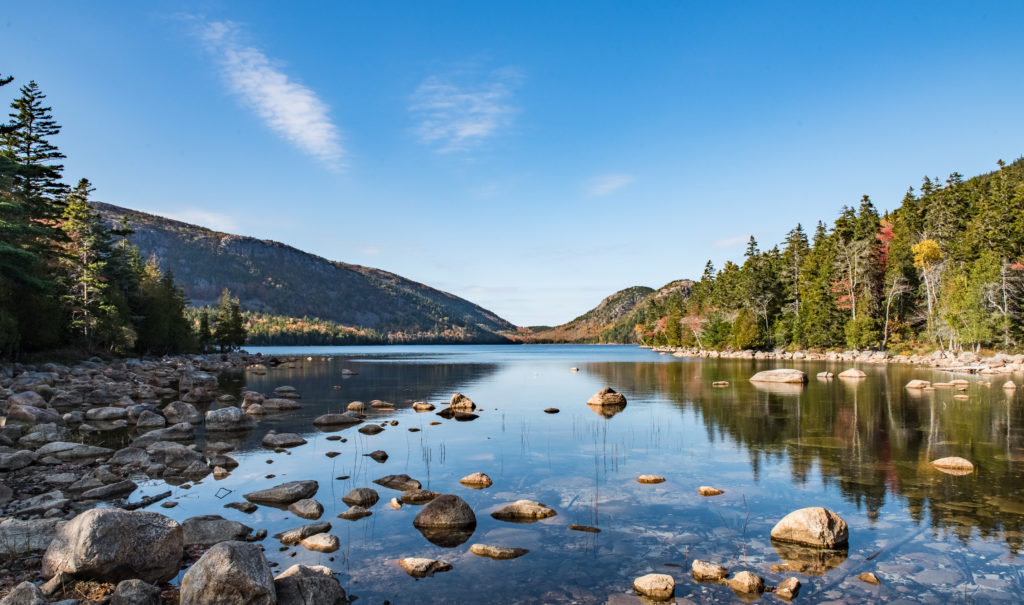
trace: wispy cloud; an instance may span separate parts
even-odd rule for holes
[[[193,208],[179,208],[171,210],[161,211],[154,212],[161,216],[219,231],[230,232],[237,230],[237,224],[233,218],[228,215],[206,211],[201,209]]]
[[[604,196],[609,195],[633,182],[635,179],[632,175],[624,174],[607,174],[589,180],[586,184],[587,193],[591,196]]]
[[[732,237],[718,240],[712,243],[712,248],[718,249],[735,247],[747,243],[750,237],[749,235],[740,235]]]
[[[438,152],[447,153],[471,149],[509,126],[518,110],[513,101],[513,93],[523,78],[517,69],[505,68],[491,72],[482,78],[476,75],[463,73],[452,76],[430,76],[419,85],[413,94],[410,109],[418,121],[416,132],[423,143],[435,145]]]
[[[224,78],[231,90],[273,130],[300,149],[335,170],[343,168],[344,151],[339,130],[329,117],[329,108],[314,91],[291,78],[278,67],[259,49],[243,42],[239,25],[229,21],[203,23],[198,30],[198,35],[218,61]]]

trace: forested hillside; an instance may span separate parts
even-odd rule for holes
[[[110,224],[126,216],[134,231],[128,237],[145,258],[154,257],[163,269],[171,271],[193,306],[212,305],[224,287],[239,299],[243,309],[251,312],[248,316],[249,344],[359,344],[370,342],[509,342],[500,332],[513,329],[513,325],[489,311],[453,295],[382,270],[328,260],[277,242],[228,234],[158,216],[106,204],[94,205]]]
[[[907,348],[925,346],[956,350],[990,346],[1008,349],[1020,346],[1024,335],[1024,255],[1024,159],[1010,164],[999,163],[998,170],[968,180],[955,172],[946,179],[924,178],[919,190],[910,189],[894,211],[881,213],[866,195],[854,207],[844,207],[832,225],[820,222],[808,233],[800,224],[793,228],[782,243],[765,250],[751,237],[741,263],[728,262],[718,270],[709,263],[688,298],[674,299],[659,313],[648,315],[637,329],[637,340],[645,343],[722,348],[843,348]]]

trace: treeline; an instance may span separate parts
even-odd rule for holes
[[[248,335],[247,345],[258,346],[314,345],[327,346],[362,345],[487,343],[504,344],[511,341],[507,338],[482,329],[453,324],[443,317],[432,330],[397,330],[381,332],[368,328],[360,328],[345,326],[329,320],[306,317],[298,318],[246,311],[243,315]]]
[[[717,271],[710,261],[687,298],[676,296],[652,302],[637,310],[628,324],[614,326],[616,336],[649,344],[714,348],[853,348],[910,349],[921,346],[955,350],[994,346],[1004,350],[1021,346],[1024,336],[1024,159],[1008,165],[999,161],[999,170],[967,180],[955,172],[945,180],[925,177],[919,191],[910,188],[897,209],[881,214],[866,195],[856,207],[844,207],[832,226],[819,222],[810,236],[798,224],[780,245],[762,251],[752,236],[740,265],[730,261]]]
[[[187,300],[169,272],[162,272],[154,258],[144,262],[127,238],[132,232],[125,219],[115,226],[105,225],[90,205],[91,183],[84,178],[71,188],[63,182],[63,165],[59,162],[66,157],[52,141],[62,131],[36,82],[31,81],[20,88],[20,94],[11,104],[10,122],[0,125],[0,358],[16,358],[25,353],[66,348],[89,352],[132,353],[167,353],[195,349],[197,337],[185,314]],[[13,77],[0,77],[0,88],[12,83]]]

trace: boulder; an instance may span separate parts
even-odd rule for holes
[[[125,498],[137,489],[138,485],[130,479],[127,479],[122,481],[87,490],[81,494],[80,499],[85,500],[107,500],[121,498]]]
[[[146,450],[135,447],[126,447],[116,452],[108,461],[111,465],[120,466],[125,466],[144,467],[150,465],[150,457]]]
[[[324,533],[319,533],[308,537],[300,541],[301,545],[309,550],[320,552],[329,553],[338,550],[340,543],[338,538],[332,534]]]
[[[0,453],[0,471],[12,471],[22,469],[35,463],[39,456],[36,452],[25,450],[21,450],[10,453]]]
[[[358,433],[359,432],[366,435],[374,435],[378,434],[384,430],[384,428],[378,425],[374,424],[369,424],[363,426],[358,429]]]
[[[695,559],[691,566],[691,573],[694,580],[698,582],[719,582],[728,576],[728,569],[724,567],[697,559]]]
[[[328,567],[318,566],[293,565],[275,578],[274,583],[278,605],[347,605],[346,593],[332,571]]]
[[[309,498],[315,495],[318,489],[318,483],[314,480],[304,480],[283,483],[274,487],[242,495],[245,499],[258,504],[287,505],[302,499]]]
[[[845,521],[833,512],[821,507],[808,507],[793,512],[787,515],[774,526],[770,535],[773,540],[831,549],[842,547],[848,543],[848,527]]]
[[[14,559],[29,555],[38,554],[45,552],[57,531],[68,522],[59,518],[48,518],[29,520],[20,520],[12,518],[5,518],[0,523],[0,558],[9,559]]]
[[[556,515],[556,511],[547,506],[542,503],[528,500],[519,500],[501,508],[490,515],[494,518],[500,520],[514,522],[529,523],[533,522]]]
[[[28,581],[24,581],[19,584],[0,601],[0,605],[48,605],[49,601],[35,584]]]
[[[969,461],[960,457],[944,457],[931,462],[931,464],[939,470],[952,474],[961,474],[959,475],[970,474],[974,469],[974,465]]]
[[[425,412],[433,411],[435,409],[434,405],[427,402],[418,401],[412,404],[412,409],[418,413]]]
[[[498,560],[512,559],[520,557],[528,553],[529,549],[507,547],[479,544],[473,544],[470,548],[470,552],[479,556],[485,557]]]
[[[859,379],[864,378],[868,375],[861,370],[853,368],[841,372],[838,376],[841,379]]]
[[[1013,380],[1007,380],[1002,386],[1002,388],[1008,391],[1011,391],[1016,390],[1017,387]]]
[[[94,508],[81,513],[57,531],[42,560],[42,575],[48,578],[63,572],[101,581],[117,581],[136,578],[152,583],[166,582],[177,575],[183,554],[183,531],[178,523],[163,515],[147,511],[129,511],[111,508]]]
[[[337,516],[340,518],[351,521],[355,521],[372,515],[372,512],[362,506],[354,505]]]
[[[8,397],[8,406],[12,405],[23,406],[29,406],[37,408],[46,408],[47,402],[43,396],[36,392],[31,390],[27,390],[13,394]]]
[[[195,546],[208,547],[222,542],[246,540],[251,536],[253,529],[239,522],[225,519],[218,515],[203,515],[189,518],[181,522],[185,547]]]
[[[493,483],[492,479],[484,473],[476,472],[464,477],[459,480],[461,484],[474,489],[481,489],[489,487],[494,484]]]
[[[652,573],[636,578],[633,583],[634,590],[639,594],[654,600],[671,600],[674,595],[675,582],[672,576],[665,574],[658,574]]]
[[[757,373],[749,379],[752,382],[794,383],[804,384],[808,382],[807,374],[802,371],[794,369],[776,369],[762,371]]]
[[[121,407],[99,407],[90,409],[85,412],[85,419],[92,421],[110,421],[126,419],[128,414],[126,409]]]
[[[366,404],[361,401],[351,401],[346,407],[347,410],[357,412],[364,412],[366,409]]]
[[[277,601],[274,581],[270,566],[262,550],[256,544],[234,541],[216,544],[202,556],[185,574],[181,581],[180,605],[275,605]]]
[[[624,406],[627,402],[623,394],[617,392],[609,387],[606,387],[589,398],[586,404],[597,406]]]
[[[354,412],[347,412],[343,413],[331,413],[322,415],[313,420],[314,426],[343,426],[359,424],[363,422],[364,418],[363,416]]]
[[[161,591],[159,587],[147,583],[138,579],[130,579],[119,582],[110,598],[109,605],[161,605]]]
[[[324,510],[323,506],[317,501],[311,498],[307,498],[296,501],[289,505],[288,510],[297,516],[306,519],[310,519],[314,520],[319,518],[323,514]]]
[[[308,442],[299,435],[294,433],[281,433],[271,432],[263,437],[261,444],[265,447],[271,448],[284,447],[293,447],[305,444]]]
[[[637,479],[638,482],[644,484],[657,484],[662,483],[665,481],[664,477],[656,475],[640,475]]]
[[[176,424],[184,422],[191,424],[201,424],[203,419],[202,415],[198,411],[196,407],[192,404],[180,401],[174,401],[166,405],[162,411],[164,416],[170,424]]]
[[[63,426],[64,422],[62,415],[56,410],[50,408],[27,405],[20,405],[12,401],[16,395],[8,399],[6,418],[7,422],[14,422],[30,424],[52,423]],[[22,392],[17,395],[23,395]]]
[[[792,600],[797,596],[802,585],[798,579],[794,577],[789,577],[779,583],[774,591],[775,595],[785,600]]]
[[[237,407],[227,407],[207,412],[205,420],[205,426],[208,431],[221,432],[234,432],[250,430],[256,426],[256,421],[246,414],[244,411]]]
[[[421,483],[406,474],[401,474],[397,475],[388,475],[374,480],[373,483],[377,484],[384,487],[404,492],[409,490],[418,489],[422,487]]]
[[[398,560],[398,564],[412,577],[417,578],[431,577],[436,573],[448,571],[452,569],[452,565],[443,561],[429,559],[425,558],[412,557]]]
[[[905,387],[906,389],[917,390],[923,389],[931,386],[930,381],[923,380],[919,379],[915,379],[908,382]]]
[[[140,429],[155,429],[165,427],[167,422],[164,416],[149,410],[144,410],[138,417],[136,423],[136,427]]]
[[[449,406],[452,410],[459,411],[464,411],[471,412],[476,409],[475,403],[471,399],[460,393],[455,393],[451,398]]]
[[[53,442],[43,446],[36,450],[36,454],[41,457],[52,456],[64,461],[77,460],[106,457],[113,453],[112,449],[71,442]]]
[[[476,518],[470,506],[460,497],[450,494],[445,494],[435,498],[430,502],[418,513],[413,522],[414,526],[418,528],[467,528],[476,526]]]
[[[352,490],[342,498],[343,502],[351,506],[359,506],[368,507],[372,506],[379,500],[379,496],[377,492],[370,488],[361,487]]]

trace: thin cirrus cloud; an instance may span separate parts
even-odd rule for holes
[[[220,64],[222,75],[230,89],[271,129],[302,151],[318,160],[332,170],[344,169],[344,151],[339,130],[329,117],[329,107],[309,88],[300,84],[281,70],[259,49],[243,42],[240,27],[229,21],[203,23],[197,34]]]
[[[598,197],[609,195],[632,183],[635,179],[632,175],[624,174],[609,174],[596,177],[587,182],[586,187],[588,195]]]
[[[514,90],[521,84],[522,77],[518,70],[506,68],[492,71],[482,79],[461,74],[453,76],[429,76],[413,92],[409,109],[417,120],[415,131],[422,142],[434,146],[438,153],[448,153],[468,150],[476,147],[486,140],[499,134],[510,126],[518,110],[513,99]],[[466,84],[466,78],[474,81]]]

